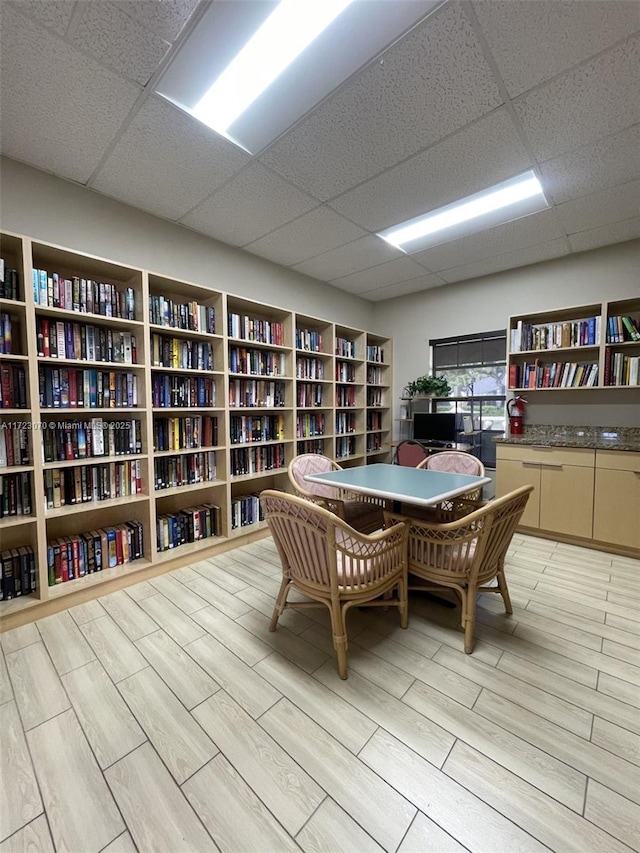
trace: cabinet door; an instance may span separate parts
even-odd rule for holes
[[[537,529],[540,525],[540,466],[535,463],[528,463],[517,460],[499,459],[497,464],[496,477],[496,495],[500,497],[524,485],[534,485],[534,491],[530,494],[528,502],[521,520],[521,525]]]
[[[544,530],[587,538],[592,538],[594,481],[594,468],[568,465],[561,463],[544,463],[541,467],[540,512],[540,527]]]
[[[640,465],[638,470],[619,470],[600,468],[596,469],[593,538],[600,541],[640,549]]]

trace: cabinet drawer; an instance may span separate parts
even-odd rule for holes
[[[596,450],[596,467],[613,470],[618,470],[634,472],[640,472],[640,452],[604,450]]]
[[[574,448],[522,445],[497,445],[497,459],[520,461],[524,463],[547,464],[555,466],[562,465],[569,465],[589,467],[594,467],[595,450],[587,448]]]

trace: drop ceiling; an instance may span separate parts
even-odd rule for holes
[[[407,32],[360,69],[270,145],[253,156],[219,136],[154,93],[155,84],[209,3],[196,0],[1,0],[1,153],[371,301],[378,301],[640,237],[640,3],[611,0],[480,0],[472,2],[415,3],[417,19]],[[551,203],[551,209],[408,256],[378,238],[375,232],[534,168]],[[365,0],[374,16],[377,5],[400,0]]]

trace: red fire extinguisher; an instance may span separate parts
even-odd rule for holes
[[[509,419],[510,436],[519,436],[523,434],[524,428],[525,403],[528,402],[523,398],[518,396],[508,402],[507,408]]]

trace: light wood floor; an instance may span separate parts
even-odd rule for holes
[[[543,850],[604,853],[640,849],[640,651],[640,561],[517,535],[510,551],[507,575],[514,607],[513,617],[504,616],[498,595],[479,600],[476,650],[465,657],[456,611],[418,597],[411,600],[409,630],[401,631],[396,611],[360,610],[350,614],[349,680],[337,677],[325,611],[286,612],[275,635],[267,630],[281,571],[269,538],[0,635],[0,745],[0,852],[117,853],[306,852],[495,853]]]

